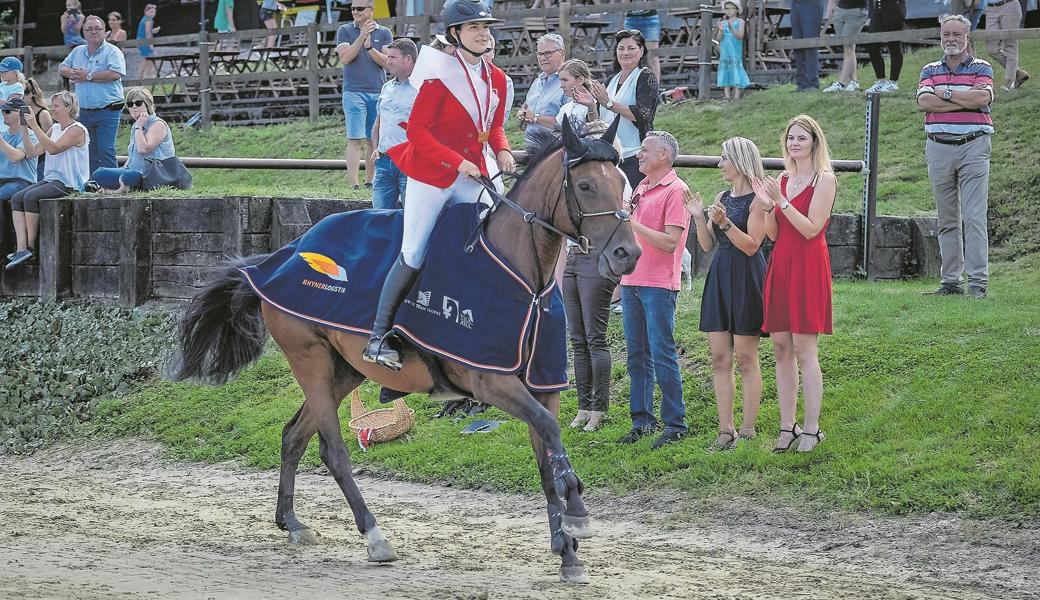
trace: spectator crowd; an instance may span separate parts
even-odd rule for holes
[[[715,251],[703,289],[699,326],[708,336],[719,421],[715,448],[725,450],[755,436],[763,385],[758,353],[761,337],[770,336],[776,358],[775,378],[782,416],[775,451],[810,451],[826,437],[818,424],[825,387],[818,357],[818,335],[832,333],[830,266],[825,234],[837,189],[823,127],[809,115],[795,116],[780,132],[786,170],[777,178],[766,176],[756,144],[739,136],[722,143],[718,168],[727,186],[706,203],[679,178],[673,166],[681,148],[673,135],[653,127],[660,97],[660,63],[654,52],[661,38],[660,18],[655,10],[629,10],[622,30],[615,33],[613,69],[606,81],[597,81],[585,61],[568,57],[567,43],[559,33],[544,33],[536,42],[537,75],[511,118],[513,81],[494,65],[493,10],[484,0],[449,0],[445,8],[445,31],[421,47],[375,21],[373,0],[352,0],[350,18],[336,33],[336,53],[344,68],[342,93],[348,186],[371,188],[374,209],[405,209],[405,246],[383,289],[375,330],[365,356],[390,367],[397,358],[382,341],[397,303],[423,261],[427,238],[442,204],[451,198],[475,201],[483,188],[473,180],[514,170],[503,123],[514,117],[528,144],[560,131],[566,121],[591,136],[616,125],[616,146],[631,195],[624,200],[642,253],[634,272],[615,280],[598,274],[595,257],[567,247],[559,265],[573,353],[579,409],[570,426],[592,432],[602,423],[609,402],[612,361],[606,339],[611,300],[619,295],[626,346],[632,428],[619,442],[632,443],[654,433],[653,449],[678,441],[687,434],[681,372],[674,336],[676,306],[683,256],[691,230],[703,251]],[[149,89],[123,89],[127,61],[116,43],[128,38],[121,13],[83,16],[79,0],[67,0],[60,27],[69,52],[58,71],[73,88],[46,96],[15,56],[0,60],[0,102],[4,123],[0,140],[0,200],[10,212],[17,242],[5,268],[12,269],[36,258],[40,200],[102,189],[119,193],[143,187],[153,166],[176,156],[172,129],[158,114]],[[940,19],[942,58],[923,67],[915,99],[925,116],[926,157],[939,217],[942,282],[933,295],[986,297],[988,280],[986,221],[995,77],[990,64],[974,55],[969,37],[983,11],[990,29],[1016,29],[1022,16],[1016,0],[969,3]],[[794,37],[817,37],[826,22],[840,35],[902,30],[905,0],[792,0],[791,25]],[[723,0],[723,15],[713,33],[721,48],[717,82],[727,98],[737,99],[750,82],[741,60],[747,25],[740,0]],[[890,42],[888,73],[880,44],[867,45],[876,80],[867,93],[897,91],[903,63],[902,43]],[[1028,80],[1013,40],[990,40],[986,49],[1004,68],[1003,91],[1020,87]],[[796,91],[817,90],[820,83],[816,49],[794,51]],[[857,92],[855,45],[847,45],[838,77],[824,92]],[[234,0],[218,0],[214,27],[220,32],[235,32]],[[147,5],[136,30],[137,39],[151,39],[158,31],[155,4]],[[122,121],[132,122],[126,165],[116,165],[116,138]],[[281,4],[263,0],[260,21],[273,30]],[[742,377],[743,413],[739,428],[735,421],[735,365]],[[141,45],[142,77],[154,72],[151,45]],[[775,241],[768,263],[761,248],[766,238]],[[802,424],[796,420],[799,389],[804,401]],[[363,182],[358,179],[361,158],[369,160]],[[654,413],[655,388],[660,388],[660,417]]]

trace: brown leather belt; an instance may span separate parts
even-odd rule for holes
[[[978,131],[959,137],[940,137],[934,134],[928,134],[927,138],[937,143],[949,145],[963,145],[988,133],[982,131]]]

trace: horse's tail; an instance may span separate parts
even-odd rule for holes
[[[258,264],[270,255],[254,255],[223,267],[213,282],[193,297],[180,320],[178,328],[178,347],[166,370],[169,378],[174,381],[196,380],[213,385],[222,385],[231,377],[257,360],[262,355],[268,334],[260,311],[260,299],[246,282],[238,268]]]

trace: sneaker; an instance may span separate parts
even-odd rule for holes
[[[97,193],[101,192],[103,188],[94,180],[88,180],[84,185],[84,193]]]
[[[967,292],[968,296],[974,299],[979,300],[984,300],[987,296],[987,291],[985,287],[977,286],[969,286]]]
[[[656,450],[668,444],[678,441],[686,436],[687,432],[680,430],[665,430],[651,445],[651,450]]]
[[[1021,69],[1018,69],[1015,80],[1014,84],[1016,88],[1021,87],[1023,83],[1029,79],[1030,77],[1029,73]]]
[[[17,252],[11,252],[6,255],[6,258],[9,262],[12,258],[13,259]]]
[[[22,250],[14,253],[9,262],[4,269],[9,270],[13,270],[14,268],[32,258],[34,255],[31,250]]]
[[[612,313],[617,314],[622,314],[623,310],[622,305],[620,301],[619,301],[611,305],[610,309]]]
[[[846,85],[839,80],[834,82],[829,86],[823,89],[823,93],[833,93],[846,90]]]
[[[882,91],[886,92],[894,92],[899,90],[898,82],[890,80],[887,83],[886,88]]]
[[[843,91],[848,92],[856,92],[861,90],[860,85],[857,80],[853,79],[847,84],[845,86]]]
[[[925,292],[921,295],[931,296],[930,295],[944,296],[963,295],[965,291],[959,285],[942,283],[936,290]]]
[[[893,91],[893,85],[895,90],[899,88],[894,82],[884,79],[879,79],[871,86],[866,91],[867,94],[874,94],[885,93]]]
[[[616,442],[620,444],[633,444],[642,438],[656,432],[656,427],[644,428],[633,427],[628,433]]]

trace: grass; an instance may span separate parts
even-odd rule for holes
[[[717,155],[722,141],[736,135],[752,138],[766,156],[780,156],[779,137],[788,118],[803,112],[818,118],[827,133],[833,158],[862,159],[865,97],[859,94],[794,94],[790,85],[755,93],[737,103],[704,102],[660,107],[654,127],[674,133],[684,153]],[[995,243],[1006,243],[997,256],[1010,258],[1040,250],[1040,238],[1029,234],[1040,224],[1029,202],[1033,190],[1040,188],[1040,169],[1028,168],[1020,159],[1030,156],[1040,135],[1040,96],[1030,82],[1024,90],[998,94],[992,110],[998,133],[994,137],[990,187],[990,204]],[[878,213],[897,215],[935,214],[923,151],[924,146],[923,119],[913,99],[921,66],[939,57],[936,51],[907,54],[900,82],[901,91],[883,98],[881,106]],[[344,145],[342,120],[324,119],[315,124],[304,121],[255,128],[215,126],[206,131],[176,131],[177,152],[183,156],[234,157],[342,158]],[[181,195],[316,197],[321,198],[364,198],[369,194],[348,189],[342,172],[309,171],[196,169],[193,173],[196,189]],[[860,212],[862,208],[862,177],[855,174],[840,175],[836,212]],[[722,189],[722,182],[714,169],[683,169],[680,175],[708,198]],[[1024,41],[1020,45],[1022,68],[1040,73],[1040,41]],[[521,147],[522,133],[511,125],[508,131],[514,147]],[[864,66],[857,77],[868,86],[873,79],[871,68]],[[125,147],[128,128],[122,128],[119,148]],[[153,192],[154,197],[169,197],[170,192]],[[1001,81],[1002,71],[998,65],[996,76]]]
[[[1040,397],[1040,305],[1035,292],[1040,282],[1040,255],[997,269],[990,287],[992,299],[984,302],[919,296],[935,282],[836,282],[834,299],[835,335],[824,338],[820,350],[826,385],[822,427],[831,435],[811,455],[769,453],[779,423],[770,343],[761,344],[766,388],[757,439],[724,454],[707,451],[717,428],[706,337],[697,330],[699,292],[682,292],[676,330],[684,376],[684,393],[692,436],[667,449],[651,453],[647,439],[632,447],[613,443],[628,429],[627,388],[619,319],[612,319],[609,334],[616,363],[608,425],[592,435],[565,430],[564,439],[576,468],[590,489],[623,493],[667,486],[696,498],[720,500],[737,495],[766,502],[792,501],[892,513],[955,511],[977,516],[1036,517],[1040,512],[1040,415],[1035,404]],[[238,459],[253,467],[272,468],[279,464],[280,429],[299,407],[303,397],[281,354],[273,347],[260,362],[228,385],[218,388],[158,382],[127,398],[102,402],[97,425],[107,434],[150,434],[165,442],[176,456],[198,460]],[[418,412],[418,425],[403,439],[361,453],[350,439],[354,462],[414,479],[509,491],[535,491],[538,482],[524,425],[511,418],[492,435],[460,436],[463,423],[431,419],[440,406],[414,395],[408,401]],[[567,423],[576,411],[575,392],[564,393],[561,421]],[[374,405],[377,387],[367,382],[362,391],[370,407]],[[314,442],[303,459],[306,466],[319,464]],[[345,432],[349,407],[340,408]],[[486,418],[506,418],[495,409]]]

